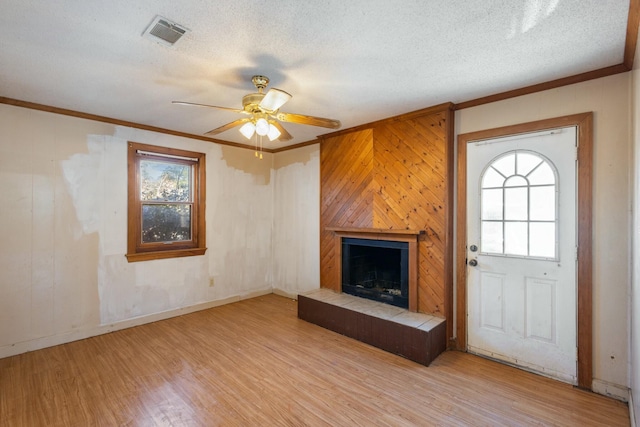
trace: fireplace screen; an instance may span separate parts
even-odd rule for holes
[[[390,304],[408,309],[408,243],[403,242],[348,238],[342,238],[342,292]]]

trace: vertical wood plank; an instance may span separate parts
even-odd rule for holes
[[[455,348],[458,350],[466,351],[467,345],[466,325],[467,319],[467,276],[466,272],[467,238],[466,226],[467,222],[467,169],[466,165],[467,161],[467,153],[466,149],[468,141],[464,136],[458,136],[458,150],[457,155],[458,159],[457,180],[457,203],[456,246],[456,340]]]
[[[593,308],[592,261],[592,210],[593,172],[592,168],[593,162],[593,112],[584,115],[578,124],[578,245],[578,270],[577,274],[578,290],[578,386],[590,390],[592,386],[593,368],[592,364],[593,354],[593,343],[592,339],[593,329],[592,312]]]

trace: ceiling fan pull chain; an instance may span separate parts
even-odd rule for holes
[[[258,137],[257,133],[254,133],[255,137],[255,157],[257,158],[259,157],[258,150]]]
[[[263,155],[262,153],[263,147],[262,136],[256,133],[255,136],[255,157],[260,159],[261,160],[263,159]]]

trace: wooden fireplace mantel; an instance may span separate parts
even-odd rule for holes
[[[409,304],[408,309],[413,312],[417,312],[418,306],[418,241],[421,235],[425,235],[425,230],[387,229],[355,228],[331,227],[326,227],[325,230],[334,233],[334,250],[336,255],[334,258],[334,264],[332,269],[333,279],[330,286],[322,286],[341,293],[342,238],[348,237],[376,240],[383,240],[407,242],[409,251],[408,280]]]
[[[341,227],[326,227],[325,230],[328,231],[332,231],[337,233],[350,234],[356,234],[360,235],[364,234],[379,235],[398,235],[415,236],[419,236],[425,234],[425,230],[390,229],[364,228],[357,228],[353,227],[349,228]]]

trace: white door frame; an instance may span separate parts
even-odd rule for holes
[[[593,112],[585,113],[504,127],[458,135],[457,206],[456,229],[457,234],[456,249],[456,330],[455,346],[458,350],[467,351],[467,267],[466,263],[467,245],[466,237],[467,233],[467,189],[466,184],[467,144],[480,140],[492,139],[506,136],[571,126],[577,126],[578,155],[577,172],[577,232],[578,252],[577,275],[577,333],[578,361],[577,374],[579,387],[591,390],[592,386],[592,265],[592,198]]]

